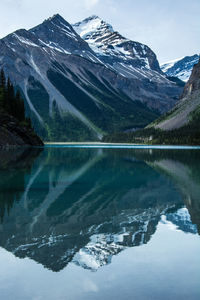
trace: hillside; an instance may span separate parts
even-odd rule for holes
[[[170,111],[146,127],[145,129],[132,132],[126,132],[117,133],[113,135],[109,135],[104,138],[104,141],[109,142],[135,142],[139,143],[162,144],[183,144],[200,145],[200,126],[199,128],[200,120],[200,59],[198,63],[194,67],[191,76],[185,87],[181,98],[175,107]]]
[[[174,109],[154,123],[153,122],[153,127],[165,130],[170,130],[177,129],[186,125],[190,125],[194,121],[198,122],[200,115],[200,61],[195,65],[189,80],[185,86],[184,91],[180,100],[174,108]]]

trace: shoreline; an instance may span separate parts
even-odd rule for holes
[[[144,149],[193,149],[200,149],[200,145],[158,145],[142,144],[122,143],[112,143],[92,142],[44,142],[44,147],[66,147],[71,148],[69,147],[76,148],[115,148]]]
[[[142,145],[146,145],[148,144],[144,144],[122,143],[114,143],[98,142],[44,142],[44,145],[133,145],[137,146]]]

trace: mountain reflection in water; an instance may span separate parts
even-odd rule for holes
[[[200,231],[200,150],[192,150],[104,149],[93,149],[61,148],[52,148],[11,151],[1,151],[0,156],[0,246],[6,249],[21,258],[29,257],[51,270],[57,272],[65,268],[70,261],[92,271],[111,262],[112,256],[129,247],[139,246],[148,243],[155,232],[159,222],[170,223],[175,229],[196,234]]]

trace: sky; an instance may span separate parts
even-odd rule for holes
[[[55,0],[0,0],[0,38],[18,29],[23,28],[28,29],[37,25],[54,14],[58,13],[70,23],[74,23],[92,15],[97,15],[112,25],[114,30],[118,31],[124,36],[132,40],[140,42],[149,46],[156,54],[160,63],[188,55],[200,54],[200,0]]]

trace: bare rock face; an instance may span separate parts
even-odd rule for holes
[[[142,69],[143,68],[150,69],[161,73],[161,70],[158,61],[154,52],[146,45],[142,44],[138,42],[132,41],[122,36],[119,32],[115,31],[112,26],[97,16],[94,15],[84,20],[73,25],[74,30],[86,41],[100,59],[105,63],[116,70],[121,71],[127,78],[127,76],[131,77],[131,72],[133,77],[134,70],[133,67]]]
[[[0,114],[0,148],[8,148],[22,146],[40,146],[44,145],[40,138],[36,135],[32,129],[25,126],[20,125],[18,121],[13,117],[7,114],[1,113]]]
[[[184,97],[193,93],[196,91],[200,90],[200,59],[198,63],[194,65],[191,76],[190,76],[189,80],[186,85],[184,89],[183,96]]]
[[[171,130],[180,128],[188,124],[194,120],[197,122],[199,118],[200,98],[200,59],[199,61],[194,67],[191,75],[190,78],[185,87],[182,95],[179,101],[172,111],[165,116],[157,122],[152,124],[153,127],[158,128],[165,130]]]

